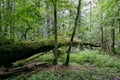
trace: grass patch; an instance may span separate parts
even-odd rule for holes
[[[71,53],[70,58],[70,63],[72,63],[73,65],[73,63],[77,65],[78,64],[82,65],[85,64],[94,64],[95,66],[102,67],[115,67],[120,68],[120,59],[114,56],[112,56],[100,53],[99,51],[85,50],[85,51],[73,53]],[[45,61],[52,62],[53,58],[53,54],[47,53],[49,54],[46,54],[42,56],[41,56],[34,61]],[[62,54],[58,60],[60,62],[65,62],[66,56],[66,54]]]
[[[60,69],[53,70],[49,69],[45,69],[41,71],[34,73],[28,76],[26,75],[30,73],[25,74],[25,73],[20,75],[16,77],[13,77],[6,80],[119,80],[118,75],[116,70],[110,68],[106,68],[102,69],[104,68],[99,68],[95,70],[91,70],[86,68],[85,66],[81,66],[81,68],[79,69],[64,69],[60,71],[58,70]],[[108,73],[111,72],[113,73]]]
[[[43,68],[41,71],[38,71],[34,73],[34,72],[28,76],[24,76],[30,73],[24,74],[24,73],[18,76],[7,79],[8,80],[119,80],[120,78],[119,79],[120,73],[119,75],[120,69],[120,59],[117,57],[104,54],[100,53],[99,51],[85,50],[85,51],[73,53],[71,53],[70,61],[70,65],[71,65],[70,67],[72,66],[72,68],[70,68],[68,67],[65,68],[58,65],[56,66],[59,66],[58,68],[52,67]],[[35,59],[35,61],[45,61],[52,62],[53,58],[53,54],[49,54],[49,53],[44,55],[39,57],[40,58]],[[66,54],[63,54],[58,60],[60,65],[61,64],[64,62],[65,62]]]
[[[71,63],[75,63],[82,64],[82,65],[87,63],[97,65],[95,66],[102,67],[119,67],[120,65],[120,59],[114,56],[107,55],[103,54],[98,51],[94,51],[86,50],[84,51],[75,53],[71,53],[70,61]],[[64,56],[63,54],[59,60],[63,62],[64,60],[65,62],[66,54],[64,54]]]

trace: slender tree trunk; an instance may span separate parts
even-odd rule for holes
[[[103,28],[102,24],[101,22],[100,32],[100,46],[102,50],[103,48]],[[101,21],[102,23],[103,16],[102,18],[102,14],[101,12]]]
[[[46,0],[46,11],[47,11],[46,15],[47,19],[46,23],[47,29],[47,36],[49,39],[50,33],[50,18],[48,10],[49,12],[49,4]]]
[[[72,45],[75,34],[77,26],[80,13],[81,4],[81,0],[79,0],[79,3],[77,9],[77,14],[75,20],[73,32],[71,36],[70,43],[71,41],[71,43],[68,49],[67,54],[65,65],[68,66],[69,65],[70,53],[70,52]]]
[[[15,19],[14,17],[13,24],[13,30],[14,28],[13,35],[13,39],[15,39],[15,30],[16,32],[15,25],[16,27],[15,23]],[[15,18],[15,9],[16,5],[15,4],[15,0],[13,0],[13,8],[12,6],[13,10],[13,14]]]
[[[0,11],[0,35],[2,31],[2,23],[1,25],[2,21],[2,11]],[[2,1],[0,1],[0,9],[2,9]]]
[[[58,62],[57,60],[58,58],[58,46],[57,41],[58,43],[57,38],[57,5],[56,7],[57,3],[57,0],[55,0],[54,2],[53,0],[54,12],[54,58],[53,63],[55,66]]]
[[[5,1],[3,0],[3,16],[4,14],[3,19],[4,21],[5,19],[8,14],[8,9],[7,11],[8,7],[8,5],[7,1]],[[6,38],[7,34],[7,27],[8,25],[7,24],[3,24],[4,26],[4,35]],[[7,9],[5,9],[6,7]]]
[[[41,37],[41,29],[42,28],[38,27],[38,31],[37,32],[39,40]],[[41,0],[38,0],[36,3],[37,6],[40,10],[41,8]],[[31,40],[33,40],[33,37],[31,37]],[[32,33],[31,32],[31,34],[32,34]]]
[[[92,42],[92,25],[93,27],[92,19],[93,15],[92,17],[92,5],[93,1],[92,0],[88,3],[90,3],[90,42]],[[90,47],[91,49],[93,48],[91,47]]]
[[[4,11],[5,13],[4,9],[5,7],[4,0],[3,0],[0,2],[4,5],[0,8],[2,8],[2,22],[4,22],[4,16],[5,18],[4,14],[5,15]],[[2,27],[4,31],[4,23],[2,23]],[[4,35],[4,33],[1,34]]]
[[[28,30],[26,30],[28,29],[23,27],[26,27],[27,22],[23,19],[25,18],[21,18],[24,20],[23,26],[21,26],[22,28],[21,36],[20,40],[26,40],[27,36],[26,34]],[[23,7],[25,10],[26,12],[26,0],[23,0]]]
[[[5,31],[4,35],[5,37],[9,37],[10,36],[9,33],[10,33],[8,29],[9,29],[10,26],[11,28],[11,19],[10,21],[11,10],[10,12],[11,7],[10,4],[11,6],[11,1],[9,0],[3,0],[4,4],[4,8],[5,12],[4,14],[4,18],[6,21],[4,28],[4,33]]]
[[[112,20],[111,29],[111,33],[110,46],[110,53],[115,53],[115,47],[114,49],[115,41],[115,33],[114,24],[114,20]]]
[[[120,18],[118,22],[119,24],[118,23],[119,26],[119,35],[120,33]]]
[[[53,6],[51,4],[50,9],[50,14],[51,12],[50,19],[50,25],[52,29],[53,30],[51,34],[54,35],[54,31],[53,33],[54,29],[54,18],[53,14],[54,14]]]
[[[120,33],[120,18],[118,19],[119,25],[119,35]],[[120,8],[118,8],[118,17],[120,17]]]
[[[15,26],[14,22],[15,10],[15,4],[14,0],[12,0],[10,3],[10,9],[9,7],[10,14],[8,15],[12,16],[13,15],[12,19],[10,21],[10,37],[11,39],[15,39],[15,27],[13,26]],[[11,17],[10,16],[10,18],[11,18]]]
[[[103,27],[100,27],[100,46],[102,50],[103,48]]]

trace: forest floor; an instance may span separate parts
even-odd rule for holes
[[[59,64],[55,66],[56,65],[52,65],[52,58],[53,58],[52,54],[46,54],[38,58],[33,61],[28,62],[30,63],[24,64],[28,66],[29,70],[23,71],[19,73],[17,73],[8,78],[4,79],[5,80],[120,80],[120,59],[118,57],[106,55],[107,54],[101,54],[97,51],[84,51],[80,53],[77,53],[71,54],[71,59],[69,67],[68,65],[67,67],[62,65],[65,59],[65,55],[62,55],[59,59]]]

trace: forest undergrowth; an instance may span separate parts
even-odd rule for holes
[[[52,65],[53,55],[51,54],[46,54],[42,56],[41,56],[33,61],[34,62],[46,62],[50,63],[46,66],[39,67],[34,69],[33,71],[29,72],[24,72],[21,73],[6,79],[7,80],[120,80],[120,59],[118,57],[109,55],[104,53],[97,50],[85,50],[83,51],[75,51],[71,53],[70,60],[70,65],[67,67],[63,66],[63,62],[65,61],[66,54],[63,54],[59,56],[59,61],[58,65]]]

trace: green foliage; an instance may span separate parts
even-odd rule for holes
[[[120,59],[114,56],[110,56],[105,54],[100,53],[99,51],[85,50],[85,51],[73,53],[71,53],[71,58],[70,67],[65,68],[65,67],[61,66],[63,67],[58,67],[56,66],[55,70],[54,67],[50,68],[49,67],[45,67],[41,70],[38,72],[39,71],[34,71],[30,73],[24,73],[15,77],[15,76],[12,77],[6,80],[19,80],[23,79],[34,80],[108,80],[112,78],[113,79],[117,79],[118,74],[119,76],[120,66],[119,68],[120,64]],[[46,61],[51,62],[53,58],[52,52],[49,52],[49,53],[42,56],[41,56],[34,61],[43,61],[41,62]],[[64,62],[65,60],[65,53],[64,55],[61,55],[60,59],[59,57],[59,62]]]
[[[71,60],[70,58],[71,62],[75,62],[81,64],[90,63],[88,64],[93,64],[100,67],[119,67],[120,65],[120,59],[118,59],[115,57],[110,56],[108,55],[100,54],[100,52],[96,51],[91,51],[87,50],[79,53],[75,53],[71,54]]]
[[[76,70],[74,69],[68,69],[66,70],[64,69],[60,71],[55,71],[47,69],[46,68],[41,71],[37,72],[35,72],[35,71],[29,74],[29,73],[26,74],[24,73],[15,77],[15,76],[12,77],[5,80],[12,80],[10,79],[15,80],[19,80],[23,79],[32,80],[107,80],[111,79],[112,76],[112,79],[116,79],[114,78],[115,76],[117,80],[117,75],[119,75],[115,73],[118,72],[114,69],[108,68],[97,68],[97,69],[96,71],[90,70],[86,68],[88,66],[83,65],[85,66],[80,66],[81,69]]]
[[[120,59],[118,59],[118,58],[114,56],[115,57],[103,54],[98,51],[97,51],[86,50],[81,52],[71,53],[70,61],[72,65],[72,63],[76,63],[82,65],[83,65],[87,63],[88,64],[94,64],[95,66],[102,67],[114,67],[119,68],[120,64]],[[51,62],[53,57],[53,55],[51,54],[46,54],[42,56],[35,60],[42,61],[47,61]],[[60,62],[64,62],[66,58],[66,54],[63,54],[59,59]]]
[[[37,74],[38,75],[33,75],[28,78],[28,80],[59,80],[56,78],[58,78],[54,72],[52,71],[44,71]]]
[[[0,37],[0,46],[3,45],[9,44],[13,44],[14,42],[14,40],[10,39],[6,39],[5,37],[1,36]]]

